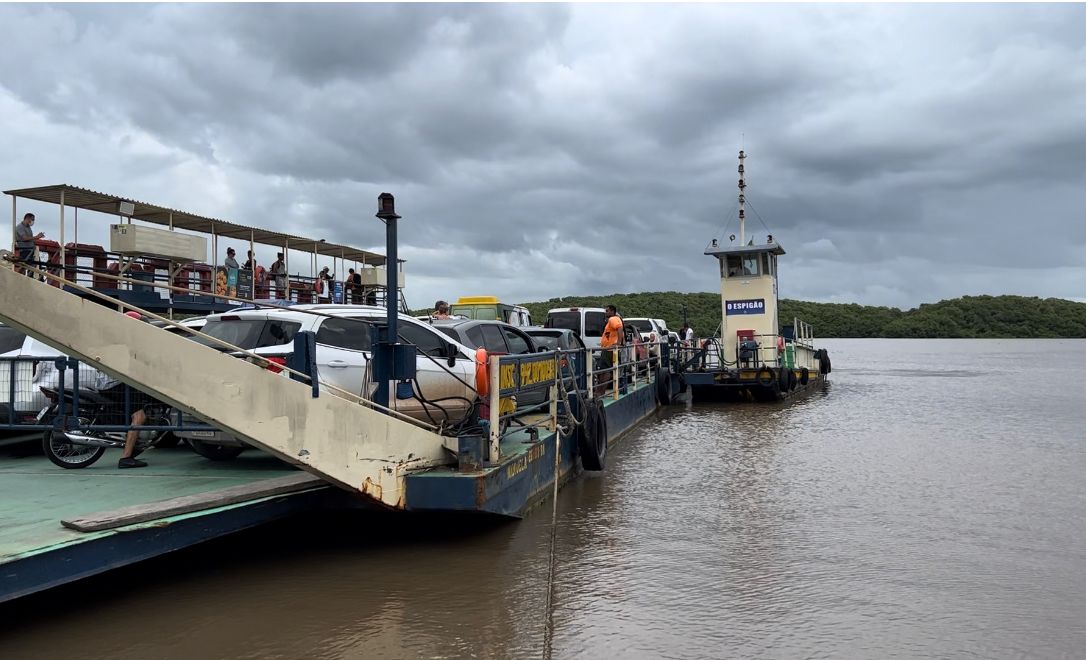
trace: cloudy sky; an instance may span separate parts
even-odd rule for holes
[[[383,251],[383,225],[373,217],[377,193],[396,194],[409,303],[419,308],[438,298],[491,294],[516,302],[566,295],[662,290],[711,291],[717,288],[715,260],[701,255],[708,241],[736,231],[736,155],[741,146],[748,152],[748,231],[761,240],[770,232],[789,250],[782,263],[781,294],[790,298],[910,307],[960,295],[1009,293],[1086,300],[1086,7],[1051,5],[784,6],[712,5],[0,5],[0,189],[67,183],[237,222]],[[21,202],[18,211],[39,210],[38,227],[56,237],[57,210]],[[85,220],[79,238],[91,240],[91,221]],[[257,256],[268,264],[275,250],[266,247]]]

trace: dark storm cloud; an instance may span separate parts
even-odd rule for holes
[[[736,151],[747,148],[751,237],[772,233],[789,249],[781,291],[787,296],[905,306],[974,292],[1077,296],[1086,288],[1081,164],[1086,152],[1086,54],[1081,47],[1086,11],[1077,6],[782,6],[444,5],[0,5],[0,103],[13,111],[9,134],[31,136],[37,146],[11,136],[0,144],[21,157],[8,178],[40,170],[35,185],[60,179],[155,201],[252,224],[375,248],[384,240],[372,212],[377,192],[395,191],[403,213],[402,252],[408,259],[409,286],[422,299],[485,292],[520,299],[615,291],[716,289],[715,265],[700,253],[710,238],[734,232]],[[1059,236],[1047,250],[1022,250],[1023,241]],[[66,149],[67,160],[32,156],[48,147]]]

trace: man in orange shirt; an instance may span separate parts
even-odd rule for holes
[[[613,349],[620,345],[624,338],[623,321],[617,314],[617,309],[613,304],[605,307],[605,314],[608,319],[600,341],[600,349]],[[614,350],[605,350],[601,352],[600,371],[609,370],[613,365]],[[609,371],[600,374],[600,381],[601,385],[609,384],[614,376],[614,371]]]

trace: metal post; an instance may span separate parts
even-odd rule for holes
[[[64,239],[65,221],[64,217],[65,199],[65,191],[62,187],[60,197],[60,230],[59,234],[60,252],[60,262],[63,268],[65,255],[65,243]]]
[[[495,463],[500,459],[500,434],[499,430],[500,422],[500,356],[489,356],[490,400],[489,423],[490,453],[490,462]]]
[[[594,397],[594,352],[592,348],[586,348],[585,353],[585,360],[587,399],[591,401]]]
[[[386,338],[373,352],[375,362],[375,373],[386,375],[387,379],[379,381],[374,398],[375,402],[389,408],[389,400],[394,398],[393,389],[396,375],[394,362],[395,348],[398,343],[398,311],[392,299],[386,299]],[[386,223],[386,250],[389,258],[395,258],[397,250],[397,220],[401,218],[395,211],[393,194],[381,193],[378,197],[378,212],[374,215]],[[388,275],[387,285],[392,286],[395,280],[395,271]]]
[[[619,376],[620,372],[619,363],[619,353],[618,349],[612,349],[612,371],[611,373],[613,381],[613,399],[618,400],[620,395],[619,390]]]
[[[549,408],[550,418],[548,427],[551,432],[555,432],[557,429],[558,405],[558,380],[561,376],[560,367],[560,363],[556,354],[554,359],[555,375],[555,380],[549,388],[550,404]],[[557,472],[555,476],[557,480]]]
[[[13,195],[12,198],[12,243],[11,252],[16,255],[18,255],[17,248],[15,242],[15,234],[17,226],[17,197]]]

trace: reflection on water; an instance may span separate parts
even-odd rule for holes
[[[832,387],[791,405],[675,406],[638,428],[614,450],[607,473],[587,477],[563,489],[558,500],[554,604],[554,657],[1077,657],[1086,646],[1086,561],[1084,409],[1078,374],[1086,367],[1086,341],[840,340],[827,342],[833,355]],[[334,515],[267,528],[1,608],[0,651],[4,657],[157,658],[216,658],[541,657],[543,649],[551,508],[548,504],[513,525]]]

